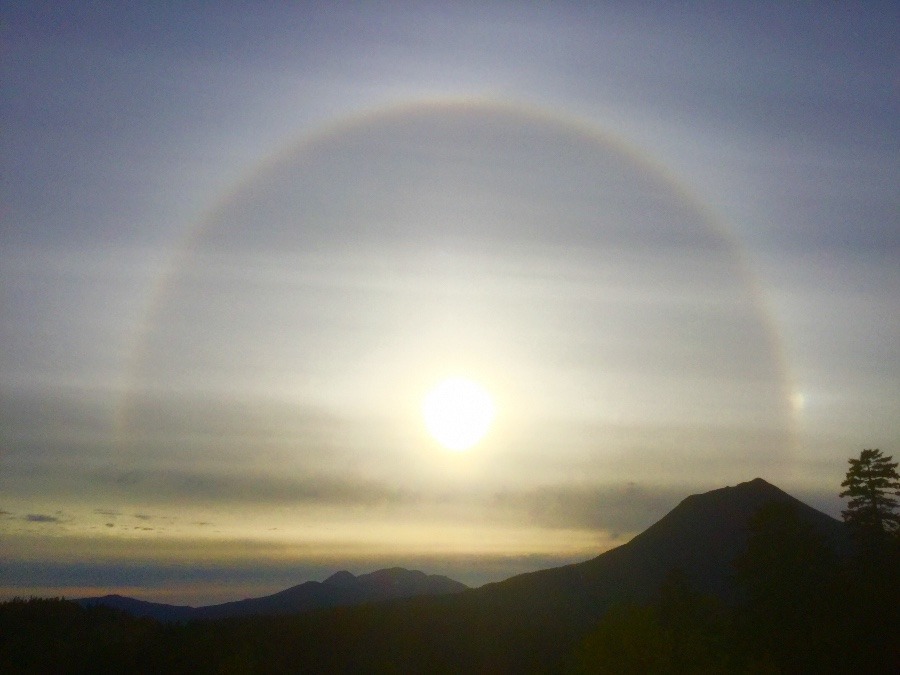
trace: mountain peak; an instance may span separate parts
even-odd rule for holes
[[[760,508],[770,503],[786,503],[795,505],[801,518],[812,524],[830,540],[838,543],[845,537],[843,523],[804,504],[784,491],[761,478],[755,478],[749,481],[692,495],[684,499],[668,514],[624,545],[600,557],[625,558],[633,565],[638,560],[652,562],[655,584],[671,569],[692,570],[696,581],[708,591],[717,592],[726,586],[731,563],[745,547],[751,521]]]
[[[346,570],[340,570],[327,578],[322,583],[334,586],[345,586],[352,583],[357,579],[353,574]]]
[[[669,515],[677,514],[684,510],[708,509],[723,510],[745,517],[749,512],[755,512],[763,504],[770,501],[798,501],[776,486],[758,477],[751,480],[701,493],[691,495],[682,500],[678,505]]]
[[[769,493],[787,495],[784,491],[760,477],[753,478],[754,479],[740,483],[733,487],[727,487],[723,489],[743,490],[764,491]]]
[[[400,567],[392,567],[378,570],[362,576],[359,578],[384,583],[391,583],[412,582],[421,581],[427,579],[427,575],[423,572],[418,570],[410,570]]]

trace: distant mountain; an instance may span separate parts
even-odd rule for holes
[[[174,605],[144,601],[116,594],[102,596],[77,599],[73,601],[85,607],[101,606],[122,611],[135,617],[147,617],[166,622],[186,621],[195,610],[194,607]]]
[[[83,606],[100,605],[124,611],[136,617],[149,617],[166,622],[199,619],[216,619],[240,616],[294,614],[319,609],[356,605],[387,600],[456,593],[466,590],[467,586],[444,576],[427,575],[423,572],[395,567],[357,576],[347,571],[339,571],[322,582],[309,581],[268,596],[200,607],[181,606],[143,601],[118,595],[86,598],[76,601]]]

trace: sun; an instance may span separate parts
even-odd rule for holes
[[[495,406],[492,398],[486,389],[474,381],[460,377],[452,377],[439,382],[425,397],[422,404],[422,412],[425,425],[431,435],[444,447],[453,451],[464,451],[478,443],[487,433],[495,416]]]

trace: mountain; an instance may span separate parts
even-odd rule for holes
[[[620,602],[639,602],[653,599],[671,571],[680,570],[696,589],[728,599],[733,594],[733,561],[746,548],[751,518],[765,505],[777,501],[794,504],[801,519],[811,525],[838,549],[849,546],[844,524],[808,506],[760,478],[747,482],[686,498],[656,524],[623,545],[581,563],[524,574],[449,596],[415,599],[342,614],[329,613],[303,617],[293,624],[294,635],[304,635],[305,646],[294,645],[293,669],[324,672],[376,671],[390,669],[402,672],[434,672],[435,664],[442,664],[446,672],[556,672],[613,604]],[[348,633],[355,635],[352,648],[344,640]]]
[[[78,599],[78,603],[84,606],[100,605],[124,611],[136,617],[148,617],[167,622],[181,622],[194,619],[217,619],[242,616],[292,614],[314,610],[413,597],[457,593],[469,588],[463,584],[440,575],[427,575],[423,572],[395,567],[357,576],[347,571],[339,571],[322,582],[308,581],[271,595],[214,605],[198,607],[182,606],[148,602],[116,595]]]
[[[843,523],[807,505],[760,478],[746,482],[687,497],[659,521],[623,545],[585,562],[518,576],[498,584],[495,592],[538,592],[539,588],[571,589],[584,603],[605,608],[613,601],[643,599],[654,594],[671,571],[680,570],[697,589],[709,593],[728,596],[730,590],[734,559],[746,548],[749,522],[762,506],[774,502],[794,504],[800,518],[825,537],[835,550],[845,550],[849,545],[848,533]]]
[[[188,606],[173,605],[144,601],[116,594],[77,599],[73,601],[84,607],[100,606],[122,611],[134,617],[147,617],[165,622],[178,622],[188,620],[195,608]]]

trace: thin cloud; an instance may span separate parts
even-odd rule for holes
[[[551,528],[582,528],[608,532],[613,538],[642,530],[657,520],[670,510],[686,495],[694,491],[684,486],[645,486],[629,483],[617,485],[561,485],[544,486],[528,490],[499,492],[493,495],[493,503],[496,508],[507,511],[536,525]]]
[[[226,473],[214,470],[132,470],[121,474],[107,473],[100,476],[101,480],[126,489],[131,497],[160,502],[211,503],[298,504],[319,504],[353,506],[372,506],[412,502],[416,499],[412,493],[382,482],[355,477],[342,477],[323,475],[276,476],[260,472]]]
[[[23,519],[29,522],[40,523],[58,523],[62,522],[60,518],[56,516],[49,515],[43,514],[27,514]]]

